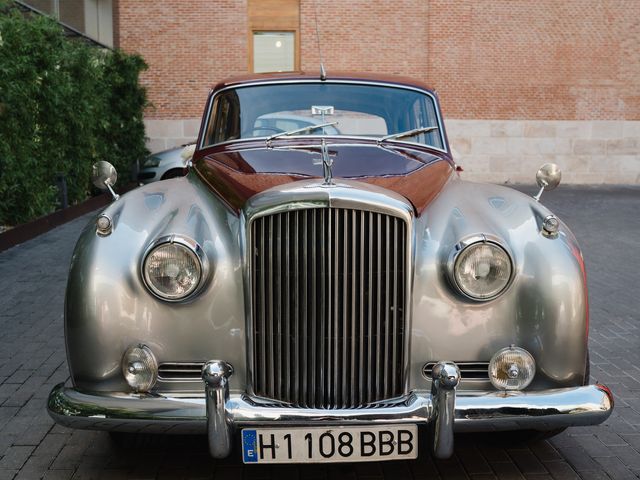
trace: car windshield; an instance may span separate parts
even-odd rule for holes
[[[397,136],[397,141],[413,142],[444,149],[443,134],[440,130],[434,100],[431,96],[420,91],[388,86],[323,82],[319,83],[276,84],[242,87],[226,90],[215,96],[202,145],[208,146],[233,140],[266,137],[287,138],[280,134],[316,125],[331,124],[291,135],[372,137],[379,139],[416,130],[414,134]]]

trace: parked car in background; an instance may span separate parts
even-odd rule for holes
[[[559,184],[561,174],[556,165],[546,163],[536,175],[540,191],[532,198],[505,186],[464,182],[452,155],[435,93],[417,81],[361,75],[319,76],[294,74],[251,77],[219,83],[210,94],[188,176],[143,186],[115,199],[80,236],[73,259],[66,293],[65,332],[71,382],[54,387],[47,403],[51,416],[63,426],[135,433],[206,433],[212,457],[225,458],[238,443],[245,463],[345,462],[415,458],[425,441],[436,458],[452,455],[455,431],[515,430],[530,435],[551,435],[569,426],[598,424],[609,417],[614,401],[607,386],[589,383],[588,302],[584,261],[576,239],[566,225],[538,201],[542,192]],[[112,190],[115,173],[107,162],[95,166],[95,183]]]
[[[157,181],[184,176],[187,172],[185,159],[181,155],[185,149],[190,143],[177,147],[154,153],[139,162],[139,167],[137,175],[137,179],[140,184],[146,184]]]

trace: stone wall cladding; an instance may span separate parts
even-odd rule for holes
[[[200,118],[179,119],[155,119],[145,118],[145,124],[147,140],[146,145],[151,152],[156,152],[194,142],[197,138],[199,131],[201,120]]]
[[[455,159],[464,169],[463,178],[476,181],[489,181],[499,183],[533,183],[535,174],[541,163],[556,162],[563,170],[563,183],[592,184],[640,184],[640,121],[531,121],[509,120],[444,120]]]

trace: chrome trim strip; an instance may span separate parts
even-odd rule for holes
[[[488,372],[489,362],[471,361],[465,361],[461,362],[455,361],[455,363],[458,367],[461,373],[461,382],[465,383],[470,381],[473,382],[489,382],[489,374]],[[432,380],[432,373],[433,369],[438,362],[432,361],[424,364],[422,368],[422,377],[430,381]]]
[[[494,391],[490,392],[458,391],[456,395],[454,431],[466,431],[509,430],[523,428],[546,430],[568,426],[600,424],[608,418],[613,408],[613,397],[607,386],[594,385],[540,391],[504,393]],[[47,406],[50,416],[59,424],[73,428],[177,434],[206,432],[205,396],[175,397],[145,394],[102,392],[82,392],[59,383],[50,393]],[[235,427],[247,426],[326,425],[401,423],[424,423],[432,420],[434,410],[429,392],[418,391],[411,394],[404,403],[365,409],[341,409],[333,410],[272,407],[256,404],[244,395],[232,394],[225,405],[228,421]]]
[[[162,362],[158,368],[158,382],[193,382],[194,380],[199,382],[201,379],[201,372],[205,362]],[[174,376],[162,376],[166,374],[171,374]]]
[[[432,100],[437,119],[441,141],[444,148],[440,148],[420,143],[397,140],[390,140],[402,144],[408,144],[431,148],[444,153],[450,153],[447,149],[447,143],[445,138],[444,127],[437,99],[432,92],[417,87],[406,85],[372,81],[342,80],[338,79],[332,80],[321,81],[317,79],[305,79],[301,80],[289,80],[254,82],[241,85],[232,85],[218,90],[210,99],[207,108],[207,116],[204,120],[205,126],[203,130],[203,135],[199,147],[201,149],[250,140],[259,140],[264,139],[266,143],[267,136],[221,142],[204,146],[204,135],[208,128],[211,117],[211,109],[216,98],[219,94],[228,90],[249,87],[267,85],[297,84],[304,83],[326,84],[330,83],[375,86],[387,87],[415,91],[429,96]],[[372,137],[368,137],[341,135],[337,138],[372,139]],[[306,135],[304,136],[287,136],[291,139],[300,138],[322,137],[326,138],[327,136]]]

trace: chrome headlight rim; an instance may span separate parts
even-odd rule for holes
[[[155,240],[148,246],[143,255],[141,260],[140,267],[141,276],[144,284],[148,291],[155,297],[166,302],[173,303],[179,303],[191,299],[199,293],[209,275],[210,265],[206,255],[199,243],[187,236],[175,234],[160,237]],[[195,288],[183,296],[168,296],[156,288],[149,277],[146,267],[147,260],[152,252],[157,248],[166,244],[176,244],[183,247],[197,260],[196,264],[199,265],[199,270],[200,276]]]
[[[467,299],[480,303],[484,303],[496,299],[505,293],[512,284],[515,277],[515,264],[512,253],[504,241],[495,235],[487,234],[476,234],[465,237],[456,244],[449,257],[447,266],[448,274],[451,283],[458,293]],[[472,295],[466,291],[459,283],[456,278],[456,266],[462,252],[471,247],[478,244],[489,244],[503,250],[509,260],[510,268],[510,277],[502,289],[493,295],[485,297],[480,297]]]

